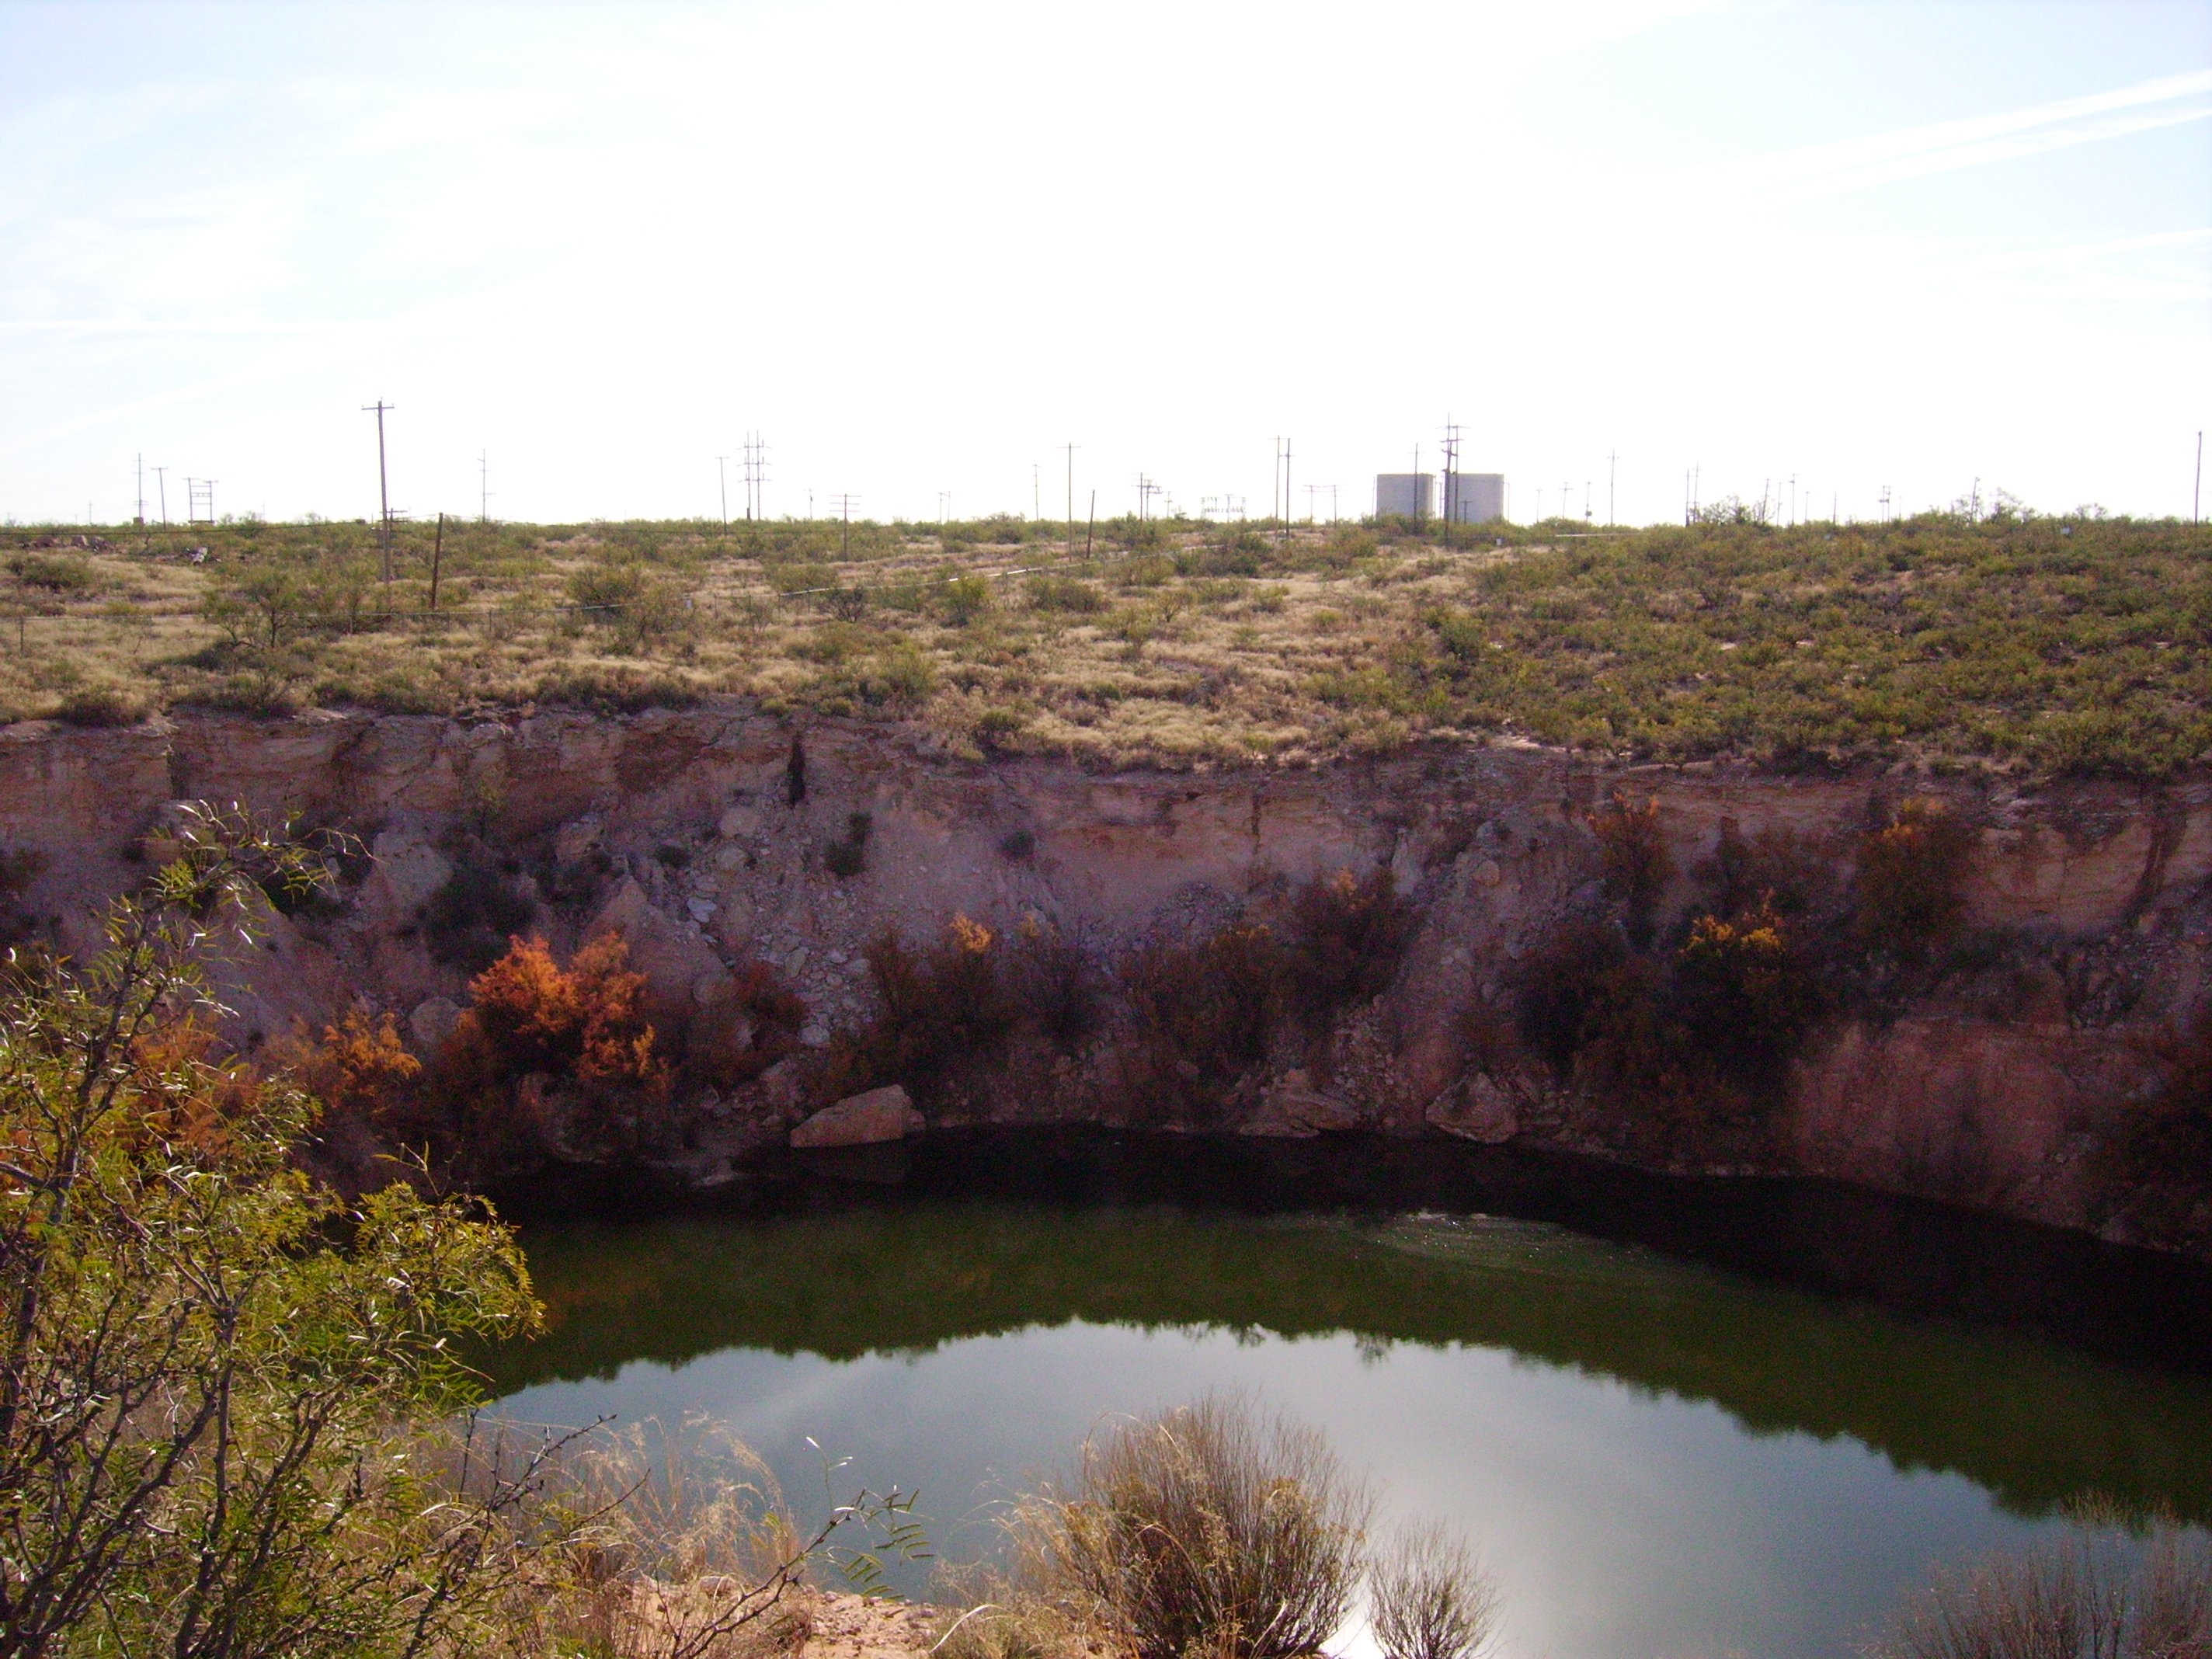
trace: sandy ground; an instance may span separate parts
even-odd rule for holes
[[[813,1607],[813,1632],[800,1651],[800,1659],[902,1659],[927,1650],[934,1638],[933,1630],[943,1611],[924,1605],[887,1600],[869,1601],[852,1593],[827,1592],[819,1594]]]

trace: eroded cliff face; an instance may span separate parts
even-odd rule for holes
[[[769,962],[805,997],[812,1048],[873,1010],[861,950],[886,930],[927,940],[961,914],[995,928],[1049,926],[1105,963],[1140,941],[1202,930],[1314,873],[1389,868],[1421,921],[1392,989],[1347,1022],[1328,1089],[1293,1072],[1257,1080],[1242,1127],[1265,1133],[1357,1126],[1620,1151],[1602,1101],[1568,1099],[1527,1066],[1484,1068],[1468,1042],[1470,1011],[1504,1007],[1517,961],[1564,918],[1593,908],[1600,866],[1589,814],[1616,791],[1656,803],[1674,874],[1660,908],[1679,915],[1724,830],[1794,830],[1844,859],[1853,838],[1905,794],[1946,795],[1978,827],[1969,895],[1973,921],[2003,943],[1986,972],[1952,975],[1937,1000],[1886,1022],[1830,1023],[1795,1062],[1780,1121],[1781,1155],[1802,1170],[2079,1227],[2099,1220],[2090,1156],[2112,1122],[2160,1085],[2153,1036],[2194,1014],[2212,935],[2212,784],[2014,786],[1999,779],[1784,777],[1698,766],[1612,769],[1530,749],[1454,747],[1312,771],[1102,776],[1042,759],[965,764],[875,730],[815,721],[804,731],[803,797],[794,801],[792,726],[736,703],[619,717],[544,712],[477,723],[320,712],[283,722],[191,716],[113,732],[29,723],[0,730],[0,850],[43,856],[21,904],[74,953],[92,950],[101,903],[142,877],[175,801],[203,799],[349,829],[375,855],[335,911],[311,920],[271,915],[265,945],[219,975],[246,1046],[366,1001],[427,1048],[447,1030],[467,992],[464,969],[434,959],[425,909],[454,877],[457,826],[504,852],[556,947],[610,927],[621,931],[665,1014],[706,1001],[734,964]],[[1116,1117],[1111,1064],[1060,1064],[973,1104],[1000,1120]],[[709,1113],[744,1121],[709,1150],[779,1127],[808,1108],[802,1065]],[[841,878],[824,862],[858,812],[869,815],[864,869]]]

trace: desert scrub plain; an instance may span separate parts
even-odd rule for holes
[[[1772,526],[1726,506],[1695,526],[1596,532],[1577,520],[1456,529],[1387,521],[1327,526],[1124,520],[1073,527],[1006,518],[946,525],[777,521],[399,526],[387,582],[372,525],[243,520],[177,531],[12,527],[0,533],[0,717],[119,725],[178,704],[279,714],[320,704],[450,715],[547,702],[626,709],[741,693],[768,706],[923,728],[957,754],[1043,753],[1101,766],[1302,763],[1437,737],[1507,738],[1645,760],[1736,757],[1784,767],[1880,758],[2154,777],[2212,756],[2212,526],[2098,516],[1935,514],[1889,524]]]

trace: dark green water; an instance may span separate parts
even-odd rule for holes
[[[1931,1565],[2037,1540],[2087,1497],[2212,1522],[2212,1276],[2036,1231],[1798,1183],[1672,1183],[1474,1150],[1326,1141],[1285,1148],[1089,1136],[936,1136],[907,1156],[787,1171],[730,1212],[532,1230],[526,1237],[552,1329],[490,1363],[510,1413],[538,1421],[708,1413],[736,1424],[799,1494],[821,1490],[804,1437],[855,1458],[854,1476],[921,1487],[945,1554],[982,1553],[992,1501],[1060,1466],[1099,1418],[1237,1386],[1326,1425],[1340,1450],[1384,1483],[1388,1510],[1446,1515],[1475,1535],[1507,1590],[1511,1651],[1577,1659],[1668,1654],[1844,1655]]]

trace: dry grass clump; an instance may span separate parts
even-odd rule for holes
[[[1349,1613],[1360,1580],[1373,1499],[1365,1484],[1346,1471],[1318,1429],[1256,1410],[1239,1397],[1217,1395],[1152,1416],[1126,1420],[1087,1441],[1070,1489],[1029,1498],[1015,1524],[1024,1571],[1065,1605],[1085,1607],[1138,1659],[1285,1659],[1317,1653]]]
[[[1377,1644],[1388,1659],[1473,1659],[1486,1647],[1498,1621],[1499,1601],[1494,1583],[1484,1575],[1466,1542],[1434,1522],[1406,1525],[1379,1553],[1371,1567],[1370,1589],[1370,1623]]]
[[[514,1589],[504,1648],[515,1657],[575,1654],[606,1659],[723,1659],[789,1653],[803,1644],[811,1627],[807,1602],[792,1562],[803,1552],[772,1473],[739,1439],[710,1424],[690,1422],[677,1432],[649,1421],[590,1435],[547,1480],[549,1502],[564,1522],[558,1547],[531,1560]]]
[[[1375,1504],[1366,1483],[1345,1470],[1320,1431],[1231,1395],[1115,1423],[1087,1439],[1073,1478],[1022,1498],[1009,1520],[1009,1565],[1004,1571],[953,1575],[951,1587],[972,1607],[948,1623],[939,1648],[950,1659],[1300,1659],[1322,1653],[1367,1585],[1371,1625],[1387,1659],[1473,1659],[1497,1621],[1497,1592],[1464,1545],[1436,1526],[1407,1528],[1379,1552],[1371,1552],[1367,1531]]]
[[[2161,1523],[2137,1553],[2110,1532],[2078,1535],[2036,1553],[1996,1558],[1963,1573],[1945,1574],[1911,1601],[1887,1632],[1866,1650],[1869,1659],[2203,1659],[2212,1653],[2212,1543]]]

